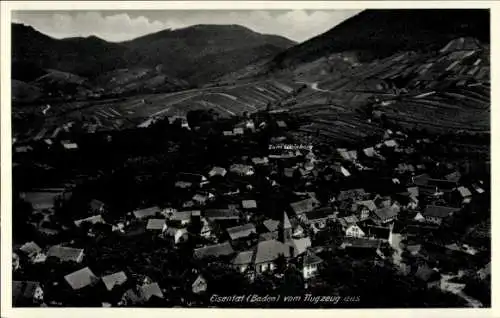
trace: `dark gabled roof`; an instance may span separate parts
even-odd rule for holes
[[[254,224],[250,223],[242,225],[233,227],[227,229],[227,231],[232,241],[233,240],[234,240],[250,236],[252,233],[256,233],[256,229]]]
[[[447,217],[453,213],[459,211],[460,209],[458,208],[441,206],[429,205],[428,204],[422,214],[425,216],[432,217],[444,218]]]
[[[126,272],[121,271],[108,275],[104,276],[101,278],[103,282],[107,289],[107,290],[111,291],[115,286],[121,285],[127,281],[127,277],[125,273]]]
[[[164,227],[166,223],[165,219],[149,219],[147,224],[146,229],[151,230],[163,230]]]
[[[369,225],[365,226],[360,225],[362,229],[367,237],[373,237],[377,239],[381,239],[388,240],[390,235],[391,230],[387,227],[373,226]]]
[[[238,253],[235,257],[232,262],[233,265],[247,265],[251,263],[252,263],[254,254],[255,254],[255,251],[251,250],[247,251],[243,251]]]
[[[333,209],[330,207],[321,207],[323,208],[319,208],[307,213],[306,215],[307,219],[311,221],[312,220],[324,219],[329,217],[333,217],[334,213]]]
[[[79,270],[64,276],[64,278],[68,283],[71,287],[72,289],[77,290],[95,284],[98,279],[90,269],[89,267],[86,267]]]
[[[225,219],[239,219],[240,217],[239,212],[235,210],[227,209],[208,209],[203,212],[204,216],[208,219],[216,220]]]
[[[372,200],[363,200],[355,202],[356,207],[357,206],[363,206],[367,208],[371,211],[373,211],[377,208],[374,201]]]
[[[389,219],[396,216],[398,214],[398,210],[394,207],[392,206],[388,206],[390,207],[379,208],[381,209],[376,209],[374,212],[379,219],[384,220]]]
[[[460,180],[461,176],[460,172],[456,171],[445,176],[445,179],[449,181],[456,182],[458,182]]]
[[[352,189],[340,191],[340,192],[337,198],[340,202],[341,201],[349,199],[358,200],[363,198],[366,194],[365,190],[361,188],[357,188],[359,189]]]
[[[60,246],[61,245],[57,245],[50,247],[50,248],[47,253],[47,257],[55,257],[61,260],[62,261],[77,261],[80,256],[83,252],[83,249],[79,249],[75,248]]]
[[[355,238],[348,237],[344,239],[343,245],[347,248],[352,248],[371,249],[375,249],[379,248],[381,241],[375,239]]]
[[[32,241],[26,243],[20,247],[20,251],[29,256],[37,253],[41,252],[41,248],[34,242]]]
[[[280,223],[279,221],[270,219],[268,219],[264,221],[263,224],[269,232],[273,232],[277,230],[278,230]]]
[[[234,253],[234,251],[232,247],[229,242],[223,242],[225,243],[221,243],[213,245],[203,247],[195,249],[194,252],[195,257],[200,258],[211,257],[209,256],[218,257],[223,256],[230,255]]]
[[[314,253],[312,251],[308,250],[306,253],[305,257],[304,255],[303,265],[305,266],[317,264],[318,264],[324,261]]]
[[[419,175],[414,177],[414,183],[419,186],[423,186],[428,184],[428,180],[430,179],[430,175],[426,173]]]
[[[156,214],[161,212],[161,210],[158,206],[154,206],[152,207],[136,210],[133,213],[136,218],[142,218],[155,216]]]
[[[266,241],[259,242],[256,248],[256,253],[254,262],[258,264],[259,263],[269,262],[273,261],[279,257],[280,254],[287,258],[293,256],[289,254],[292,247],[276,240],[270,240]]]
[[[297,215],[309,212],[311,211],[319,204],[317,200],[313,198],[310,198],[291,203],[290,205],[293,210]]]

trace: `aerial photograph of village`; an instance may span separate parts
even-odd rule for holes
[[[490,11],[486,9],[341,9],[337,10],[258,10],[12,11],[11,21],[12,233],[12,250],[12,307],[301,308],[491,308],[490,57]]]

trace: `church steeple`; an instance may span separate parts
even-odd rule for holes
[[[291,241],[292,231],[292,226],[286,212],[283,212],[283,216],[280,225],[280,229],[279,238],[281,242],[286,243],[290,242]]]

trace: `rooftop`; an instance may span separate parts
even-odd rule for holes
[[[123,284],[127,279],[125,272],[121,271],[108,275],[104,276],[101,278],[107,289],[110,291],[116,286]]]
[[[255,224],[250,223],[242,225],[233,227],[227,229],[227,231],[231,239],[232,240],[236,240],[242,238],[249,237],[252,233],[256,233],[256,229],[254,225]]]
[[[450,215],[455,212],[459,211],[460,209],[458,208],[441,206],[429,205],[428,204],[422,214],[425,216],[432,217],[444,218]]]
[[[271,240],[267,241],[263,241],[258,243],[256,250],[255,263],[261,263],[270,262],[276,260],[281,254],[285,257],[290,257],[290,246],[284,244],[276,240]]]
[[[98,279],[94,274],[89,268],[90,267],[86,267],[65,276],[64,275],[64,279],[68,282],[72,289],[76,290],[95,284]]]
[[[194,252],[195,257],[200,258],[210,257],[211,256],[216,257],[230,255],[234,253],[234,251],[232,247],[229,242],[223,242],[225,243],[214,244],[216,245],[211,245],[195,249]]]

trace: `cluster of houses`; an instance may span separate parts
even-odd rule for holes
[[[463,185],[460,173],[456,166],[450,164],[443,176],[431,176],[429,164],[413,162],[406,159],[416,152],[419,145],[433,143],[427,139],[412,140],[406,134],[387,130],[380,143],[361,149],[337,148],[335,154],[322,155],[310,147],[286,147],[286,137],[280,135],[271,138],[270,143],[275,146],[267,156],[250,157],[226,166],[213,166],[203,173],[179,172],[173,186],[191,198],[178,206],[165,207],[151,206],[131,211],[122,219],[111,225],[114,232],[126,233],[139,224],[144,232],[162,238],[175,248],[196,237],[204,239],[193,249],[192,258],[218,260],[231,266],[251,281],[263,273],[277,273],[281,264],[294,264],[300,271],[306,283],[315,278],[324,263],[320,254],[333,246],[315,245],[316,237],[334,227],[341,230],[335,234],[341,243],[335,247],[349,254],[372,258],[375,263],[386,261],[394,262],[408,275],[414,275],[429,284],[440,283],[440,269],[429,261],[420,262],[418,268],[410,268],[401,261],[403,251],[415,257],[424,246],[414,234],[421,230],[438,231],[448,218],[461,213],[463,208],[485,192],[480,180]],[[64,245],[54,245],[44,251],[34,242],[27,242],[15,250],[13,266],[15,271],[24,262],[39,263],[50,257],[81,263],[86,252],[81,249]],[[283,184],[293,187],[296,199],[290,201],[288,207],[273,217],[265,215],[263,219],[254,217],[269,208],[261,205],[249,180],[266,171],[265,179],[271,188],[279,192]],[[102,282],[109,291],[128,280],[124,271],[98,277],[87,266],[63,277],[70,288],[76,290]],[[146,278],[141,285],[126,291],[120,301],[105,306],[123,306],[144,304],[154,296],[163,299],[164,289],[157,283]],[[391,157],[392,169],[388,176],[381,177],[380,182],[391,184],[390,193],[374,191],[375,186],[342,188],[343,182],[373,172],[379,163],[387,163],[387,157]],[[94,199],[90,204],[91,216],[73,222],[77,226],[89,225],[88,236],[94,235],[93,226],[104,223],[105,204]],[[37,282],[16,282],[20,299],[30,298],[33,303],[43,302],[43,291]],[[331,188],[329,200],[320,200],[314,190],[300,190],[314,188],[314,183],[321,181],[337,180],[337,188]],[[445,247],[471,256],[477,253],[477,247],[457,243]],[[202,275],[198,275],[192,285],[193,294],[207,291],[207,282]],[[219,186],[229,179],[237,179],[246,186],[220,190]],[[239,128],[254,130],[256,125],[245,121],[245,125],[223,133],[232,136],[240,134]],[[211,204],[222,198],[228,204],[216,208]],[[393,253],[389,256],[382,251],[384,245],[392,247]],[[279,129],[286,130],[287,124],[282,120],[275,123]],[[486,276],[483,269],[478,275]],[[298,183],[289,182],[298,178]]]

